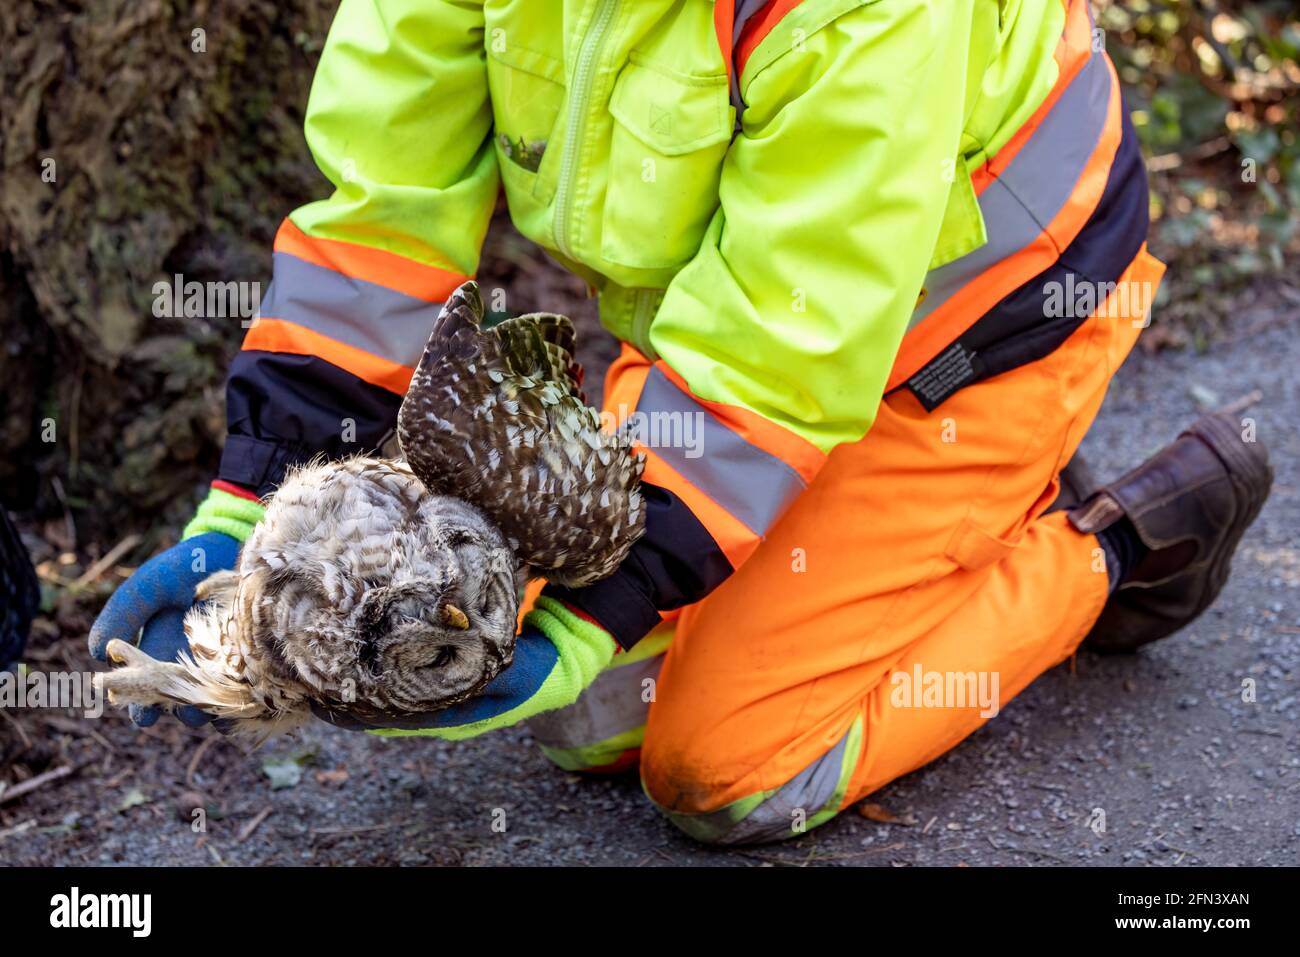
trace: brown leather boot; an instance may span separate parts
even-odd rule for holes
[[[1228,577],[1231,559],[1246,528],[1255,520],[1272,486],[1273,473],[1264,444],[1242,439],[1239,416],[1219,412],[1200,418],[1169,445],[1117,481],[1105,485],[1067,513],[1073,526],[1084,533],[1100,532],[1126,516],[1149,551],[1110,598],[1084,644],[1092,650],[1108,653],[1130,652],[1147,643],[1163,638],[1194,620],[1214,601]]]

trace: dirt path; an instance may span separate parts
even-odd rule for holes
[[[449,864],[959,864],[1300,864],[1300,438],[1300,324],[1291,319],[1205,355],[1135,356],[1124,369],[1085,448],[1103,478],[1151,453],[1197,413],[1197,403],[1263,389],[1266,400],[1252,411],[1279,467],[1275,494],[1244,544],[1232,581],[1214,609],[1186,632],[1132,659],[1103,659],[1087,654],[1039,679],[993,722],[940,761],[883,790],[872,799],[912,825],[877,824],[853,813],[784,846],[733,851],[699,847],[677,833],[649,807],[634,777],[591,780],[556,771],[517,730],[458,745],[427,740],[384,741],[321,727],[253,757],[169,723],[143,743],[119,716],[92,723],[61,719],[47,765],[79,764],[78,772],[0,807],[0,860],[13,863],[258,864],[444,863]],[[273,792],[264,761],[300,757],[301,781]],[[215,809],[204,834],[190,826],[188,791],[199,791]],[[1242,679],[1255,679],[1258,702],[1242,702]],[[1106,831],[1098,836],[1087,824],[1104,810]]]

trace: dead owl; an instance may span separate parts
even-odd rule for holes
[[[125,665],[100,676],[114,704],[194,705],[231,723],[234,731],[260,739],[303,723],[315,707],[369,721],[435,711],[472,697],[511,661],[520,590],[533,574],[573,587],[611,574],[641,532],[645,512],[638,486],[643,463],[625,433],[602,431],[598,414],[583,403],[571,321],[562,316],[534,313],[482,329],[483,305],[476,284],[467,282],[452,295],[438,318],[400,410],[397,434],[407,462],[365,458],[316,463],[293,470],[267,503],[266,515],[244,545],[237,568],[204,581],[185,623],[191,654],[178,662],[158,662],[122,640],[109,642],[109,660]]]

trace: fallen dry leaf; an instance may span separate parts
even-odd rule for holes
[[[901,818],[886,810],[881,804],[865,802],[858,805],[858,811],[864,817],[877,823],[890,824],[896,824],[904,826],[913,826],[916,822],[915,817],[911,815]]]

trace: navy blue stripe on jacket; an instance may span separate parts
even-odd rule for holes
[[[279,485],[287,468],[321,453],[334,458],[377,450],[394,430],[402,397],[363,380],[318,357],[249,350],[238,353],[232,363],[226,385],[228,436],[217,477],[255,491],[262,496]]]

